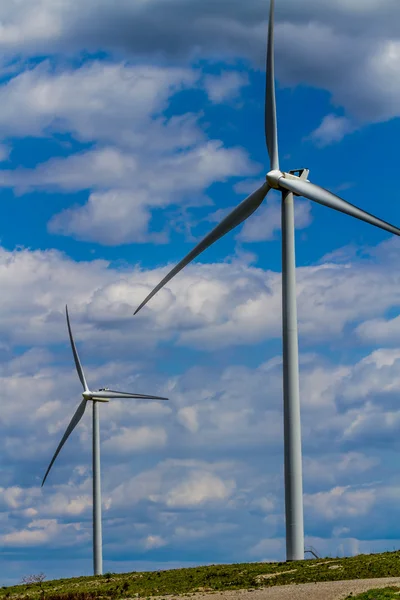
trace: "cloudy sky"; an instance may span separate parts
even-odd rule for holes
[[[0,4],[0,353],[0,584],[7,585],[30,573],[45,572],[48,578],[91,573],[91,421],[89,411],[61,454],[43,489],[39,485],[50,459],[81,396],[68,342],[64,306],[68,303],[74,333],[90,385],[170,396],[170,404],[116,401],[101,407],[105,571],[152,569],[204,563],[284,559],[284,534],[281,357],[281,309],[280,206],[276,193],[242,228],[227,236],[163,290],[135,319],[132,312],[166,270],[262,179],[268,167],[263,130],[263,68],[268,0],[150,0],[141,3],[124,0],[6,0]],[[327,556],[398,548],[400,544],[399,405],[400,377],[400,242],[380,230],[297,198],[296,213],[306,543]],[[400,134],[399,0],[303,0],[277,0],[276,59],[281,164],[284,169],[311,168],[311,179],[389,222],[400,225],[400,193],[392,188],[398,172],[398,138]]]

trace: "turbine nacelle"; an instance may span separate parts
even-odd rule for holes
[[[82,397],[83,397],[85,401],[94,401],[105,402],[109,402],[109,399],[102,397],[96,397],[96,391],[93,392],[89,391],[85,391],[82,393]],[[103,389],[99,389],[98,392],[102,391],[106,391]]]
[[[308,182],[309,169],[302,168],[304,169],[299,169],[291,170],[288,172],[283,172],[279,170],[275,169],[268,172],[266,176],[266,180],[269,186],[274,189],[282,191],[286,187],[281,185],[282,178],[292,180],[300,180]],[[299,194],[293,191],[294,195],[300,196],[302,194]]]
[[[308,181],[309,169],[303,168],[301,169],[290,170],[288,173],[288,175],[297,176],[297,177],[306,181]]]

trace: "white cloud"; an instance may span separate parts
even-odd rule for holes
[[[21,495],[23,494],[23,490],[20,487],[14,486],[10,488],[0,488],[0,496],[3,503],[10,508],[15,508],[19,507]]]
[[[189,146],[202,139],[203,135],[190,114],[185,117],[166,119],[161,116],[164,109],[168,107],[170,97],[181,90],[196,85],[197,75],[193,70],[185,68],[163,68],[150,65],[140,65],[132,66],[122,63],[99,61],[88,62],[76,69],[54,70],[46,60],[35,67],[18,74],[0,87],[0,99],[4,107],[0,120],[0,131],[3,136],[29,136],[40,137],[59,132],[67,132],[82,142],[99,142],[105,145],[113,144],[132,149],[156,143],[159,150]]]
[[[41,55],[59,51],[102,50],[139,56],[153,56],[167,55],[169,59],[212,58],[249,58],[259,66],[264,62],[267,13],[263,2],[257,1],[245,10],[239,0],[230,3],[228,13],[222,5],[211,8],[203,2],[197,1],[170,0],[155,8],[155,0],[131,6],[120,0],[114,4],[112,11],[105,0],[98,2],[89,1],[82,6],[69,1],[58,5],[48,0],[34,0],[20,5],[12,4],[1,8],[0,19],[3,24],[0,39],[3,53],[37,53]],[[278,79],[289,84],[303,83],[326,89],[332,94],[333,102],[342,106],[361,119],[382,120],[398,115],[399,82],[397,65],[400,40],[395,25],[399,16],[399,7],[391,0],[371,0],[360,13],[358,2],[344,3],[340,0],[322,5],[315,0],[303,2],[300,10],[296,0],[286,0],[277,7],[276,43],[277,47]]]
[[[319,126],[308,136],[317,146],[322,147],[341,141],[346,135],[354,131],[354,127],[349,119],[345,117],[340,117],[333,114],[327,114],[324,118]]]
[[[167,440],[167,432],[161,427],[146,427],[132,428],[122,427],[117,434],[112,436],[104,442],[104,448],[108,451],[114,453],[128,453],[152,449],[165,447]]]
[[[246,74],[233,71],[231,72],[225,72],[220,75],[207,75],[204,79],[204,85],[209,98],[214,103],[223,103],[238,96],[242,87],[246,86],[248,83],[248,78]]]
[[[270,337],[281,336],[281,288],[280,277],[276,273],[268,272],[236,262],[229,265],[197,265],[190,267],[157,295],[145,308],[139,318],[148,319],[164,329],[171,320],[178,327],[184,328],[179,338],[180,343],[203,348],[220,347],[251,343]],[[378,310],[384,310],[398,302],[399,295],[398,278],[395,271],[375,268],[373,262],[356,262],[345,265],[338,265],[332,262],[297,269],[299,326],[300,334],[320,338],[330,335],[341,335],[346,324],[367,319]],[[163,270],[142,276],[143,298],[168,270]],[[229,283],[225,276],[229,267]]]
[[[169,459],[159,462],[152,470],[144,471],[120,484],[110,493],[111,505],[115,509],[146,501],[163,507],[168,511],[178,511],[182,509],[189,509],[196,510],[208,504],[214,508],[231,497],[235,489],[235,480],[226,476],[223,472],[227,465],[197,460],[179,460]],[[232,472],[232,463],[227,466]]]
[[[351,374],[351,379],[345,380],[345,388],[343,391],[343,398],[350,403],[358,400],[361,398],[365,399],[372,395],[390,393],[397,393],[400,387],[400,379],[397,371],[400,365],[400,349],[378,349],[359,361],[355,366]]]
[[[348,517],[359,517],[365,515],[369,512],[376,502],[376,496],[374,490],[370,489],[359,489],[353,490],[350,486],[344,487],[337,486],[326,492],[320,492],[311,495],[307,494],[304,495],[304,506],[328,520],[341,519]]]
[[[58,412],[61,406],[61,402],[59,401],[48,401],[50,402],[46,402],[39,407],[36,411],[36,415],[38,419],[46,418],[53,415],[57,412]]]
[[[164,547],[168,542],[164,540],[161,536],[157,535],[149,535],[144,539],[143,544],[145,549],[148,550]]]
[[[344,430],[342,436],[345,441],[349,440],[355,443],[362,443],[369,439],[370,443],[375,442],[384,441],[388,448],[395,440],[400,422],[400,412],[396,410],[392,411],[388,410],[384,411],[379,407],[369,402],[367,402],[362,409],[356,409],[349,411],[348,418],[348,425]]]
[[[389,33],[390,25],[386,32],[377,29],[383,24],[376,18],[380,11],[377,5],[368,15],[368,19],[362,23],[367,28],[362,30],[356,16],[351,16],[355,21],[344,23],[350,16],[345,14],[341,6],[337,4],[328,10],[307,18],[306,11],[299,22],[288,20],[277,27],[277,37],[278,70],[282,82],[292,86],[301,83],[328,90],[331,94],[333,104],[344,107],[349,116],[353,116],[358,122],[369,121],[377,122],[398,116],[395,99],[398,95],[399,81],[395,74],[395,66],[398,54],[399,40]],[[382,18],[388,19],[391,12],[389,7]],[[284,44],[287,39],[291,40],[291,44]],[[348,123],[341,123],[347,128]]]
[[[338,456],[337,455],[322,457],[306,457],[304,460],[304,473],[306,480],[314,482],[316,484],[329,483],[333,484],[339,478],[343,481],[345,477],[350,479],[354,476],[369,471],[375,467],[380,463],[379,459],[376,457],[367,456],[359,452],[349,452]]]
[[[168,495],[166,501],[167,506],[172,507],[186,507],[197,506],[212,501],[219,501],[226,500],[231,494],[235,486],[235,482],[231,480],[227,481],[223,481],[220,477],[206,472],[196,471],[191,474],[190,478],[171,490]]]
[[[133,242],[138,243],[142,242],[165,243],[169,240],[166,232],[149,232],[151,217],[151,213],[144,197],[145,203],[141,204],[140,194],[123,191],[113,191],[115,192],[95,193],[91,194],[86,204],[80,207],[70,208],[56,215],[50,220],[48,228],[50,232],[55,234],[70,235],[78,239],[95,242],[99,240],[105,245],[118,245]]]
[[[0,162],[4,162],[7,161],[10,155],[11,151],[11,147],[8,145],[4,144],[0,144]]]
[[[239,148],[225,149],[220,141],[212,140],[189,150],[183,154],[177,154],[159,158],[157,168],[152,164],[138,164],[138,158],[114,148],[107,147],[71,155],[65,159],[54,158],[40,165],[34,170],[22,169],[0,172],[0,183],[7,187],[15,186],[20,190],[27,190],[31,188],[60,188],[67,191],[74,191],[90,188],[100,189],[109,188],[127,189],[133,186],[140,190],[147,180],[146,190],[157,196],[165,194],[170,202],[169,193],[182,194],[207,187],[216,181],[223,181],[232,175],[251,173],[255,168],[248,160],[245,153]],[[152,202],[161,206],[166,203],[165,196]],[[186,173],[187,177],[182,177],[182,173]],[[158,177],[153,177],[156,170]]]
[[[129,344],[140,339],[144,347],[153,346],[156,340],[175,338],[178,344],[203,348],[213,348],[252,343],[281,335],[281,289],[280,274],[251,266],[239,259],[229,263],[190,266],[156,296],[134,320],[131,313],[154,285],[160,280],[166,269],[143,270],[126,268],[113,269],[106,261],[75,262],[55,251],[37,251],[19,250],[12,253],[0,248],[0,283],[7,292],[0,300],[0,329],[4,343],[43,345],[65,339],[65,324],[64,305],[68,302],[77,339],[105,348],[105,340],[98,328],[113,332],[115,344]],[[389,252],[381,257],[379,267],[374,260],[356,258],[344,265],[331,262],[297,269],[299,326],[301,335],[316,339],[341,335],[345,328],[376,318],[399,302],[399,278],[396,270],[391,267],[392,256]],[[49,357],[36,351],[30,354],[31,368],[47,364]],[[45,378],[34,377],[35,385],[48,390],[49,383]],[[18,369],[18,363],[12,363],[12,369]]]
[[[194,406],[185,406],[178,411],[177,416],[178,419],[182,424],[186,428],[193,433],[197,432],[199,428],[198,415],[197,408]]]
[[[252,508],[255,508],[260,510],[265,513],[271,513],[276,507],[276,499],[271,493],[269,496],[257,498],[252,502]]]
[[[47,516],[66,517],[73,518],[86,513],[87,515],[91,513],[92,507],[92,496],[89,494],[83,494],[75,496],[71,490],[57,491],[49,496],[47,487],[44,496],[46,497],[41,499],[43,505],[42,510]]]
[[[368,342],[374,342],[388,344],[398,344],[400,341],[400,316],[389,319],[378,318],[368,320],[358,326],[356,331],[362,340]]]
[[[70,208],[54,216],[49,223],[49,232],[70,235],[82,240],[97,241],[110,245],[132,242],[149,242],[164,243],[169,240],[166,232],[150,232],[151,209],[162,208],[188,198],[192,204],[203,204],[202,191],[207,188],[215,181],[223,181],[240,173],[252,173],[253,167],[240,148],[225,149],[220,141],[211,141],[188,150],[184,155],[179,153],[165,157],[147,157],[146,162],[137,164],[135,159],[114,149],[106,148],[90,151],[61,160],[53,159],[31,172],[26,171],[3,173],[5,185],[16,185],[20,188],[60,188],[65,190],[96,189],[101,191],[91,194],[88,201],[83,206]],[[113,188],[108,192],[101,192],[102,188]]]
[[[58,523],[56,519],[41,519],[32,521],[28,524],[27,528],[19,530],[15,530],[0,536],[0,539],[4,547],[39,547],[57,539],[60,546],[72,545],[84,541],[89,536],[84,532],[80,532],[80,524],[63,525]]]
[[[256,557],[260,560],[264,562],[274,561],[274,556],[281,552],[283,548],[285,543],[283,539],[261,539],[258,543],[251,548],[251,554]]]
[[[73,236],[77,239],[113,245],[135,242],[167,242],[168,231],[152,231],[152,210],[187,201],[191,205],[204,203],[203,193],[214,181],[225,181],[231,177],[255,173],[256,167],[241,148],[225,148],[220,140],[207,140],[198,122],[199,116],[190,113],[163,115],[175,94],[198,85],[199,73],[191,69],[145,65],[130,66],[123,63],[92,61],[74,70],[53,70],[48,62],[44,62],[13,77],[0,88],[0,100],[5,108],[0,120],[0,132],[3,137],[27,136],[44,137],[67,132],[77,141],[94,144],[91,148],[71,154],[64,158],[53,158],[32,168],[3,169],[0,173],[0,185],[14,187],[19,194],[31,189],[58,189],[65,192],[87,190],[92,192],[84,205],[71,207],[54,216],[49,223],[49,232]],[[208,86],[210,90],[225,81],[223,76]],[[225,85],[228,94],[228,84],[234,76],[234,71]]]

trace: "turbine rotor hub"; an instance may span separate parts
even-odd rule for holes
[[[279,186],[279,181],[283,176],[284,178],[284,173],[279,170],[275,169],[277,170],[271,170],[266,176],[267,183],[271,186],[269,187],[276,189],[280,189]]]
[[[279,170],[271,170],[266,176],[267,183],[271,186],[269,187],[279,190],[283,190],[279,183],[282,178],[288,179],[303,180],[308,181],[309,169],[302,169],[291,170],[288,172],[282,172]],[[299,194],[293,193],[297,196]]]
[[[84,391],[82,394],[83,398],[87,401],[100,402],[105,402],[105,403],[109,402],[109,399],[104,397],[99,397],[96,395],[96,391],[92,391],[94,392],[87,390],[89,391]],[[102,389],[98,390],[98,392],[102,392],[106,391],[106,387]]]

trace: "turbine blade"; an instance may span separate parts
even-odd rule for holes
[[[51,468],[59,453],[61,449],[72,432],[82,418],[86,408],[87,401],[83,400],[78,407],[69,424],[60,443],[57,448],[55,453],[51,461],[44,477],[41,485],[43,486],[49,473]]]
[[[85,391],[89,390],[84,374],[83,370],[77,351],[74,341],[71,329],[68,311],[67,305],[66,307],[66,315],[69,335],[71,346],[76,367],[77,372],[80,380]]]
[[[306,198],[366,222],[391,233],[400,236],[400,229],[357,207],[325,189],[321,187],[304,180],[298,179],[298,180],[281,177],[279,180],[279,186],[296,193]]]
[[[270,166],[271,170],[279,170],[278,142],[276,108],[275,79],[274,56],[274,4],[275,0],[270,0],[270,7],[268,33],[266,69],[265,115],[265,135],[270,161]]]
[[[218,225],[190,252],[174,267],[150,293],[135,311],[136,315],[142,307],[168,282],[187,265],[214,243],[248,218],[262,203],[271,187],[265,182],[254,192],[243,201],[224,218],[222,222]]]
[[[150,395],[138,394],[117,391],[107,390],[102,390],[97,392],[93,392],[93,398],[94,400],[98,399],[127,398],[143,399],[154,400],[169,400],[169,398]]]

